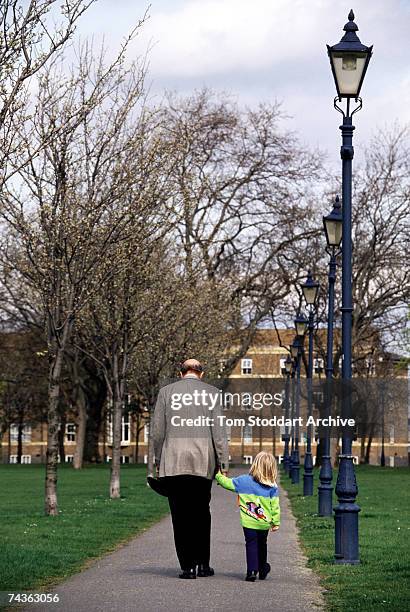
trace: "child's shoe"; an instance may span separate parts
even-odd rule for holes
[[[251,582],[255,582],[257,575],[257,571],[251,570],[253,571],[247,571],[246,577],[245,580]]]
[[[259,571],[259,578],[260,580],[264,580],[270,571],[271,569],[271,567],[269,563],[266,563],[263,571]]]

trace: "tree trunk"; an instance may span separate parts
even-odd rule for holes
[[[48,351],[50,364],[49,371],[48,402],[47,425],[47,440],[46,463],[45,486],[45,511],[46,515],[58,516],[57,488],[57,467],[58,461],[59,439],[58,435],[60,423],[59,405],[61,376],[64,356],[72,325],[72,321],[68,318],[65,323],[62,335],[59,343],[51,330],[53,329],[52,323],[48,320]]]
[[[154,449],[153,440],[151,434],[151,417],[148,423],[148,447],[147,470],[147,475],[151,477],[155,476],[155,470],[154,459],[155,461],[154,453]]]
[[[103,460],[101,457],[99,447],[100,435],[103,419],[104,405],[107,398],[107,388],[105,380],[97,375],[93,375],[89,382],[84,389],[87,397],[87,416],[84,455],[84,462],[99,463],[105,459],[105,445],[103,449]],[[105,426],[103,432],[103,440],[105,443]]]
[[[316,456],[315,467],[320,467],[322,464],[323,451],[324,443],[324,439],[320,438],[319,437],[316,449]]]
[[[24,422],[20,414],[20,416],[18,424],[18,429],[17,450],[17,464],[21,464],[22,453],[23,447],[23,440]]]
[[[76,433],[76,448],[74,453],[73,464],[74,469],[81,469],[83,466],[83,462],[85,441],[87,418],[86,399],[82,389],[78,389],[78,401],[77,403],[78,415]]]
[[[368,464],[370,463],[370,455],[373,438],[373,433],[371,433],[368,438],[367,447],[366,445],[365,463]]]
[[[112,386],[113,394],[112,434],[113,432],[112,449],[111,472],[110,485],[110,498],[120,498],[120,471],[121,457],[122,401],[120,386],[118,360],[118,355],[116,352],[113,357],[113,365],[112,369],[113,375],[113,382]]]
[[[360,453],[360,464],[364,464],[365,462],[365,442],[366,438],[365,434],[362,434],[361,438]]]
[[[122,401],[116,396],[113,405],[113,413],[112,417],[113,433],[112,454],[110,488],[110,498],[120,498],[120,475],[121,453],[121,442],[122,408]]]
[[[339,436],[338,436],[334,443],[334,461],[333,465],[336,469],[338,467],[339,463],[339,455],[341,451],[340,440]]]
[[[9,422],[8,433],[8,452],[7,461],[8,465],[10,463],[11,451],[11,425]]]
[[[60,420],[58,434],[58,442],[60,462],[65,464],[65,445],[64,447],[65,439],[66,418],[65,414],[64,414],[60,416]]]
[[[59,443],[58,431],[60,422],[58,409],[59,405],[60,387],[60,380],[63,356],[63,349],[59,347],[51,364],[50,373],[48,399],[48,417],[47,440],[46,463],[45,494],[45,514],[56,516],[58,515],[57,493],[57,470]]]

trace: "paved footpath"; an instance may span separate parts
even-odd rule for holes
[[[52,592],[59,594],[60,603],[32,605],[27,610],[34,610],[73,612],[162,612],[199,612],[203,611],[246,612],[279,611],[284,612],[310,612],[324,609],[322,591],[314,574],[305,565],[306,561],[298,545],[296,528],[286,495],[282,489],[281,504],[282,518],[280,531],[269,534],[268,558],[273,570],[264,582],[248,583],[244,581],[245,565],[245,551],[235,495],[214,484],[212,498],[212,543],[211,564],[217,573],[213,577],[191,580],[177,579],[178,565],[173,543],[172,528],[169,516],[118,550],[97,561],[89,568],[55,587]]]

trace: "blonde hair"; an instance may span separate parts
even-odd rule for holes
[[[270,452],[262,451],[257,454],[251,466],[249,473],[255,480],[262,484],[269,486],[276,486],[277,474],[277,464],[276,459]]]

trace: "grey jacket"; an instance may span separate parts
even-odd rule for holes
[[[228,468],[228,445],[225,427],[217,417],[222,414],[219,390],[194,376],[189,376],[162,388],[159,392],[151,425],[151,433],[153,441],[156,464],[159,468],[159,477],[188,474],[213,479],[217,466]],[[197,419],[187,423],[182,419]],[[183,393],[187,395],[182,399]]]

